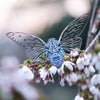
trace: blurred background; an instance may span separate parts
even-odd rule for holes
[[[22,64],[24,60],[28,59],[27,58],[24,52],[24,49],[18,46],[7,38],[5,34],[8,32],[23,32],[36,35],[37,36],[41,38],[42,38],[46,43],[49,38],[53,37],[58,39],[61,33],[66,26],[74,19],[79,16],[88,12],[91,12],[93,1],[94,0],[0,0],[0,61],[3,57],[10,56],[14,56],[18,58],[20,64]],[[49,83],[45,86],[42,81],[40,84],[33,83],[43,97],[43,100],[73,100],[73,99],[77,92],[78,91],[76,86],[69,87],[66,82],[66,86],[65,87],[61,87],[57,78],[57,76],[55,76],[55,80],[54,84],[50,83]],[[83,39],[82,49],[84,49],[85,48],[88,26],[87,27],[81,36]]]

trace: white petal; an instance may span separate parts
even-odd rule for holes
[[[98,54],[98,58],[100,61],[100,51]]]
[[[69,85],[70,86],[72,86],[72,81],[71,81],[69,76],[67,75],[65,78]]]
[[[91,33],[96,33],[97,31],[97,29],[95,25],[94,24],[91,30]]]
[[[40,76],[44,81],[48,73],[45,69],[46,68],[43,68],[39,70]]]
[[[57,71],[57,68],[54,66],[53,66],[49,69],[50,73],[51,74],[55,75]]]
[[[81,88],[82,90],[86,90],[88,87],[88,85],[82,85]]]
[[[76,98],[73,100],[80,100],[80,96],[78,95],[74,97]]]
[[[82,63],[78,64],[77,63],[78,70],[83,70],[84,68],[84,64]]]
[[[80,57],[78,58],[76,63],[79,64],[79,63],[83,63],[84,61],[83,56],[81,59]]]
[[[95,65],[96,71],[97,69],[100,73],[100,61],[97,61]]]
[[[91,66],[90,65],[89,70],[91,73],[95,73],[95,70],[93,66]]]
[[[83,96],[82,98],[81,96],[80,100],[84,100]]]
[[[84,69],[84,59],[79,57],[76,62],[78,69],[80,70]]]
[[[99,89],[94,86],[93,85],[90,89],[90,92],[95,95],[99,95],[100,93]]]
[[[88,68],[86,67],[84,70],[84,72],[87,76],[88,77],[90,73]]]
[[[97,61],[97,56],[96,55],[92,57],[92,65],[94,65]]]
[[[98,83],[100,86],[100,74],[98,74]]]
[[[73,82],[77,82],[78,78],[76,74],[75,73],[71,73],[70,76],[71,81]]]
[[[73,65],[75,65],[75,64],[69,61],[65,61],[64,64],[69,70],[73,71]]]
[[[87,55],[89,60],[90,62],[92,58],[92,53],[88,53]]]
[[[18,74],[22,75],[23,78],[27,80],[32,80],[34,78],[34,74],[32,72],[27,66],[23,66],[18,72]]]
[[[64,73],[64,62],[59,69],[58,67],[58,73]]]
[[[85,53],[84,55],[84,65],[89,65],[89,59],[87,55]]]
[[[84,98],[79,96],[80,95],[77,95],[74,100],[84,100]]]
[[[44,84],[45,86],[48,82],[48,80],[44,80]]]
[[[91,84],[94,85],[100,84],[100,74],[95,74],[91,79]]]
[[[66,85],[65,84],[64,81],[60,81],[60,84],[62,87]]]
[[[79,54],[78,50],[74,50],[76,51],[71,51],[70,55],[72,55],[74,57],[78,56]]]

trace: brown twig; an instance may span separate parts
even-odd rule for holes
[[[100,29],[98,33],[93,40],[86,49],[85,51],[88,52],[90,48],[91,48],[99,37],[100,35]]]
[[[93,38],[93,34],[91,34],[91,29],[92,29],[95,16],[96,11],[98,4],[99,0],[94,0],[95,3],[94,4],[92,15],[90,20],[90,24],[88,34],[87,42],[86,47],[88,47],[88,46],[92,40]]]

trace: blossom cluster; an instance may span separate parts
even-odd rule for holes
[[[100,52],[97,52],[99,53],[92,55],[94,54],[90,53],[88,55],[91,61],[92,65],[94,65],[96,70],[97,70],[99,74],[100,72]]]
[[[86,79],[85,83],[86,81],[86,83],[80,85],[79,91],[80,90],[78,94],[76,95],[74,100],[99,100],[100,98],[100,74],[95,74],[91,77],[93,78]]]
[[[14,56],[6,56],[2,58],[0,62],[0,90],[2,93],[1,97],[0,95],[0,100],[2,99],[3,100],[10,100],[14,99],[15,100],[14,97],[15,99],[17,95],[18,96],[19,93],[20,97],[17,99],[24,98],[20,100],[37,100],[38,100],[39,96],[36,88],[30,84],[29,83],[30,80],[34,78],[32,77],[34,77],[32,73],[29,69],[28,67],[24,66],[22,67],[24,68],[20,68],[18,67],[19,63],[19,60]]]
[[[89,85],[89,90],[92,94],[94,96],[94,100],[99,100],[100,98],[100,51],[96,52],[94,54],[90,53],[88,54],[92,64],[93,64],[96,70],[96,73],[91,77]]]
[[[85,99],[92,100],[99,100],[100,98],[100,51],[98,47],[100,47],[100,45],[98,44],[96,44],[95,47],[94,53],[88,53],[87,55],[89,59],[88,59],[94,67],[95,69],[95,73],[85,80],[84,83],[79,85],[79,90],[80,90],[76,97],[75,96],[75,100],[78,100],[80,96],[80,99],[85,100]]]
[[[100,88],[99,90],[100,84],[100,74],[94,74],[92,78],[91,78],[90,91],[91,93],[99,98],[100,98]]]
[[[25,61],[24,63],[32,72],[34,75],[37,71],[38,73],[38,75],[36,77],[36,81],[38,84],[41,80],[41,78],[44,82],[44,84],[48,84],[46,83],[50,82],[54,83],[54,79],[53,77],[57,72],[59,76],[59,81],[61,86],[62,86],[66,85],[64,83],[66,80],[70,86],[73,84],[82,84],[82,82],[84,82],[88,76],[89,77],[93,72],[94,74],[95,70],[93,66],[91,64],[86,53],[84,52],[86,51],[82,51],[78,49],[74,49],[70,54],[65,54],[64,56],[64,60],[60,68],[56,68],[58,67],[52,65],[49,61],[45,61],[48,60],[44,57],[41,57],[40,61],[34,62],[33,62],[29,60]]]
[[[0,72],[0,78],[1,82],[0,83],[0,87],[2,87],[3,93],[12,97],[12,88],[13,88],[23,95],[26,99],[37,99],[38,97],[37,91],[35,90],[36,89],[27,83],[29,82],[35,78],[37,83],[41,83],[40,82],[42,79],[45,85],[49,82],[55,83],[54,82],[54,75],[58,74],[59,81],[61,86],[63,86],[65,85],[65,81],[67,81],[69,85],[70,86],[74,84],[78,85],[80,90],[78,94],[76,95],[74,100],[86,100],[84,99],[93,100],[97,100],[93,98],[100,98],[100,92],[99,88],[100,84],[100,79],[99,81],[100,75],[98,74],[94,74],[96,71],[95,72],[96,66],[94,69],[93,65],[96,65],[97,61],[99,64],[99,52],[96,60],[96,62],[94,62],[90,63],[90,62],[92,59],[93,58],[89,56],[91,55],[87,55],[86,52],[78,49],[74,49],[74,50],[69,53],[71,54],[64,54],[64,60],[61,66],[58,69],[57,67],[52,65],[45,57],[41,57],[40,56],[39,61],[32,62],[31,60],[26,60],[22,66],[23,67],[18,68],[17,66],[19,62],[14,58],[13,59],[14,64],[13,62],[12,64],[12,60],[9,60],[10,63],[6,64],[9,66],[5,66],[4,62],[6,61],[6,63],[8,62],[7,59],[5,59],[1,61],[1,65],[3,66]],[[28,94],[26,90],[32,91]],[[34,97],[33,94],[36,94]],[[93,73],[94,75],[92,78]],[[6,86],[7,83],[7,88]],[[36,79],[35,77],[36,75]],[[9,80],[10,78],[10,82]],[[5,81],[5,85],[4,83]],[[8,86],[9,84],[9,88]],[[15,66],[17,67],[14,67]],[[27,88],[24,88],[25,87]]]

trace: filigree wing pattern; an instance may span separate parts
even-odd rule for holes
[[[67,42],[63,42],[62,41],[61,46],[64,50],[64,51],[69,52],[73,49],[77,47],[78,48],[80,48],[82,43],[82,38],[78,37],[76,38],[71,38],[66,41]]]
[[[28,58],[32,60],[33,61],[38,60],[38,57],[41,56],[45,56],[46,54],[46,50],[43,48],[39,49],[41,48],[36,48],[34,49],[27,49],[25,52]]]
[[[89,13],[85,14],[77,18],[70,23],[63,31],[60,36],[59,41],[60,42],[62,43],[62,48],[65,49],[65,47],[69,50],[67,51],[71,50],[68,48],[74,48],[79,47],[77,48],[81,47],[80,44],[81,46],[82,39],[77,37],[82,33],[86,26],[88,22],[89,18],[89,14],[87,14]],[[76,43],[78,44],[75,44]]]
[[[20,32],[10,32],[6,34],[8,38],[9,38],[13,41],[20,46],[25,48],[26,50],[27,48],[26,53],[27,57],[32,60],[36,60],[41,54],[45,54],[46,53],[45,46],[45,42],[41,39],[40,38],[33,35],[31,35],[26,33]]]

